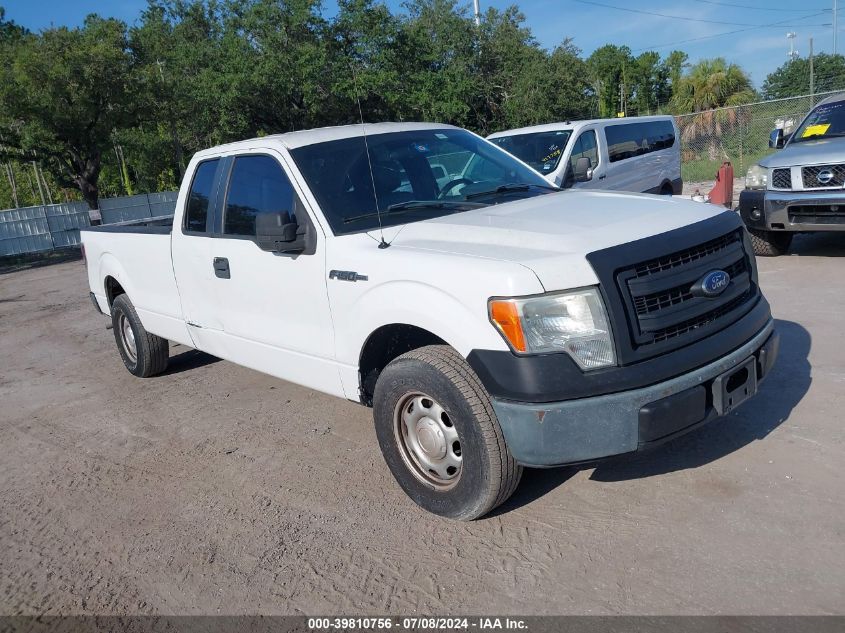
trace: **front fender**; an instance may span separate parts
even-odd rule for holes
[[[335,322],[338,361],[344,364],[357,366],[362,348],[371,334],[380,327],[392,324],[405,324],[415,326],[430,332],[443,340],[465,357],[475,348],[508,350],[507,345],[488,319],[486,303],[470,306],[441,288],[421,282],[403,280],[384,283],[366,291],[340,315],[334,314]]]

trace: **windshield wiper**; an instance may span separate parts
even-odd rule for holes
[[[383,211],[377,211],[350,217],[343,220],[345,224],[365,219],[373,218],[388,214],[397,213],[414,210],[440,210],[448,208],[463,207],[473,207],[484,206],[477,203],[469,203],[465,201],[438,201],[412,200],[390,205]]]
[[[527,191],[532,188],[537,188],[552,191],[560,191],[560,189],[551,185],[546,185],[521,183],[500,185],[494,189],[471,193],[464,197],[468,200],[486,196],[497,195],[514,192]]]

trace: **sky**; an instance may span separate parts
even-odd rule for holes
[[[721,56],[742,66],[750,75],[755,85],[759,87],[768,73],[787,61],[789,48],[788,32],[795,32],[794,46],[802,57],[807,55],[811,36],[815,53],[833,51],[832,9],[833,0],[481,0],[482,10],[492,5],[500,9],[515,3],[526,17],[526,23],[542,46],[552,48],[569,36],[585,55],[607,43],[629,46],[635,54],[644,50],[654,50],[666,56],[674,47],[686,51],[692,62],[702,58]],[[34,31],[53,26],[78,26],[90,12],[135,23],[146,4],[146,0],[0,0],[0,5],[6,8],[6,17]],[[845,53],[845,0],[839,0],[839,53]],[[385,0],[392,10],[401,11],[402,0]],[[327,16],[333,14],[333,0],[325,0]]]

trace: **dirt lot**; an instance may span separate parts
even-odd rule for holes
[[[795,255],[761,262],[761,279],[783,334],[781,358],[760,396],[733,415],[648,454],[579,470],[527,471],[517,495],[493,516],[467,525],[448,522],[419,511],[396,486],[380,457],[368,410],[176,346],[168,375],[140,381],[124,370],[104,318],[93,313],[80,261],[0,274],[0,613],[206,613],[394,613],[763,614],[845,613],[845,503],[843,496],[845,381],[845,236],[813,236],[796,239]]]

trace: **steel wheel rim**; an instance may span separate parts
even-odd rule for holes
[[[437,401],[426,394],[416,392],[407,394],[400,399],[396,406],[394,414],[394,433],[396,442],[404,462],[417,479],[440,490],[446,490],[455,486],[460,478],[462,470],[462,449],[460,439],[453,422],[442,406]]]
[[[119,333],[121,338],[121,342],[124,350],[132,363],[137,363],[137,350],[134,332],[129,321],[124,314],[120,314],[118,322]]]

